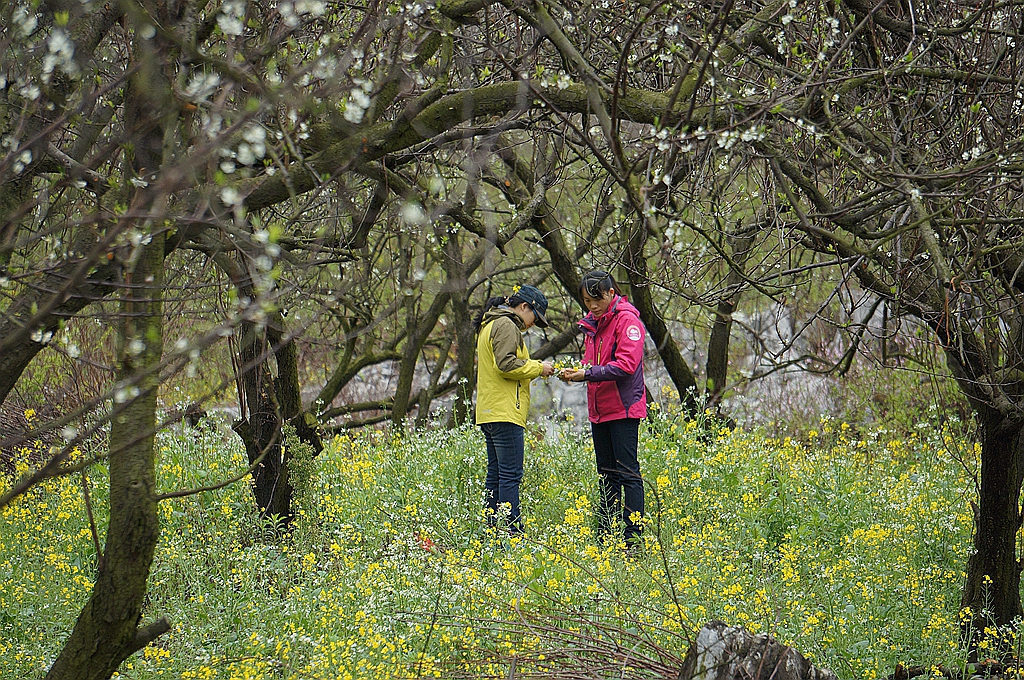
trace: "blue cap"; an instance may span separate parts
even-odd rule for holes
[[[522,285],[517,288],[513,295],[517,297],[530,305],[536,317],[536,325],[541,328],[547,328],[549,325],[544,316],[548,306],[548,302],[542,291],[531,285]]]

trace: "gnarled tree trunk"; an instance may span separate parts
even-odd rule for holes
[[[729,239],[732,246],[732,263],[726,281],[726,294],[719,300],[708,344],[708,358],[706,364],[705,393],[708,406],[716,406],[720,403],[727,383],[729,351],[732,322],[732,316],[736,309],[740,295],[740,289],[744,276],[743,270],[753,241],[753,235],[732,234]]]
[[[111,422],[109,466],[110,470],[110,517],[105,546],[92,593],[78,619],[70,637],[48,673],[47,680],[96,680],[110,677],[124,660],[170,628],[165,618],[139,629],[149,572],[160,530],[157,508],[154,447],[156,402],[159,380],[154,368],[159,364],[162,350],[163,235],[157,232],[126,281],[121,308],[123,328],[119,377],[123,383],[117,394],[130,397],[123,409],[116,410]],[[131,397],[136,388],[139,395]]]
[[[651,281],[648,275],[647,265],[643,250],[647,240],[649,232],[642,217],[637,217],[638,223],[628,241],[628,272],[630,287],[631,301],[639,312],[641,320],[651,337],[670,377],[675,385],[684,408],[689,413],[696,413],[696,380],[694,375],[671,335],[662,315],[656,309],[650,290]]]
[[[964,632],[977,635],[993,622],[1003,625],[1023,616],[1020,593],[1021,564],[1017,555],[1017,535],[1021,527],[1020,495],[1024,472],[1024,438],[1020,425],[1009,425],[1001,415],[992,411],[979,412],[982,450],[980,490],[975,520],[976,524],[973,541],[974,553],[969,557],[961,607],[970,607],[972,614],[963,623],[974,630]]]

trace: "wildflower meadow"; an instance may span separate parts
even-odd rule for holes
[[[246,482],[161,502],[162,534],[150,580],[147,616],[167,615],[173,629],[122,665],[121,678],[323,678],[502,677],[557,674],[619,661],[616,677],[659,677],[677,667],[697,629],[711,618],[772,635],[844,678],[872,678],[888,675],[897,663],[955,667],[965,661],[957,639],[960,591],[970,544],[972,495],[978,451],[952,429],[927,422],[900,434],[824,419],[812,429],[780,438],[659,414],[641,432],[641,459],[649,493],[644,552],[627,560],[620,545],[599,541],[595,533],[596,481],[588,435],[567,425],[530,431],[523,495],[526,535],[509,540],[488,530],[481,514],[485,451],[476,428],[396,434],[368,432],[333,438],[317,459],[295,452],[296,518],[289,533],[258,519]],[[40,678],[62,644],[90,590],[97,557],[82,489],[87,488],[101,535],[107,503],[103,467],[92,467],[86,478],[72,476],[46,482],[3,510],[0,529],[0,653],[6,678]],[[176,427],[159,434],[159,487],[163,492],[208,485],[246,468],[245,456],[231,433],[213,425],[194,430]]]

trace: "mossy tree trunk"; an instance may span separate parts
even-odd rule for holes
[[[684,408],[689,413],[696,413],[696,379],[670,332],[662,314],[656,308],[650,288],[652,283],[648,273],[647,263],[644,254],[644,248],[649,236],[649,231],[642,217],[638,216],[636,225],[628,240],[628,273],[630,288],[631,301],[638,310],[641,320],[651,337],[670,377],[675,385]]]
[[[974,551],[968,561],[961,608],[970,608],[971,615],[965,617],[963,623],[968,639],[976,637],[993,622],[1003,625],[1023,616],[1020,593],[1021,564],[1017,554],[1017,536],[1021,527],[1020,493],[1024,476],[1024,439],[1020,425],[1010,425],[999,413],[979,412],[981,423],[981,476],[973,542]]]
[[[454,339],[456,371],[458,384],[453,402],[449,426],[456,426],[465,423],[470,416],[475,377],[474,359],[475,355],[475,337],[469,305],[469,285],[462,250],[462,239],[457,231],[443,232],[448,231],[447,225],[436,226],[439,240],[443,244],[442,264],[446,274],[446,285],[451,289],[450,302],[452,322],[455,326]]]
[[[135,188],[123,227],[130,227],[140,238],[118,250],[121,269],[118,339],[118,369],[111,414],[109,444],[109,520],[105,544],[90,598],[81,612],[69,638],[46,676],[47,680],[101,680],[111,677],[128,657],[171,628],[165,617],[140,628],[147,589],[147,581],[160,531],[155,466],[156,411],[163,349],[163,306],[166,235],[164,218],[168,200],[168,188]],[[177,109],[170,100],[170,88],[162,69],[169,46],[159,38],[132,42],[133,62],[139,67],[129,84],[124,113],[127,126],[139,131],[125,151],[125,173],[137,176],[155,174],[175,159],[174,136],[164,132],[178,128]],[[162,3],[150,9],[167,22],[175,21]]]
[[[740,234],[734,233],[729,236],[732,253],[732,261],[726,281],[726,294],[719,300],[708,344],[708,356],[706,364],[705,392],[708,406],[718,406],[725,392],[728,376],[729,352],[733,314],[737,307],[744,281],[744,268],[754,239],[752,234]]]
[[[241,368],[240,383],[240,396],[246,405],[247,413],[234,424],[234,429],[244,443],[250,465],[259,463],[252,474],[252,490],[262,517],[274,517],[286,523],[292,519],[291,503],[293,491],[289,478],[287,450],[283,448],[283,426],[290,422],[295,425],[300,438],[314,445],[317,453],[323,448],[313,428],[307,423],[301,405],[296,349],[293,341],[286,336],[283,319],[280,313],[274,312],[263,327],[249,320],[243,323],[238,359]]]
[[[155,414],[159,380],[156,371],[163,350],[162,302],[164,243],[162,232],[156,229],[151,243],[145,246],[134,270],[126,276],[121,308],[120,384],[114,400],[127,399],[121,408],[115,408],[109,437],[110,517],[104,550],[91,596],[80,614],[71,635],[47,675],[47,680],[95,680],[109,678],[124,660],[170,628],[165,618],[140,628],[148,576],[159,534],[154,452]]]

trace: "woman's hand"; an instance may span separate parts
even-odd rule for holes
[[[558,377],[565,382],[579,382],[585,380],[585,370],[583,369],[576,370],[568,369],[563,369],[560,373]]]
[[[552,362],[548,361],[542,362],[542,377],[546,378],[550,376],[554,373],[554,368]]]

